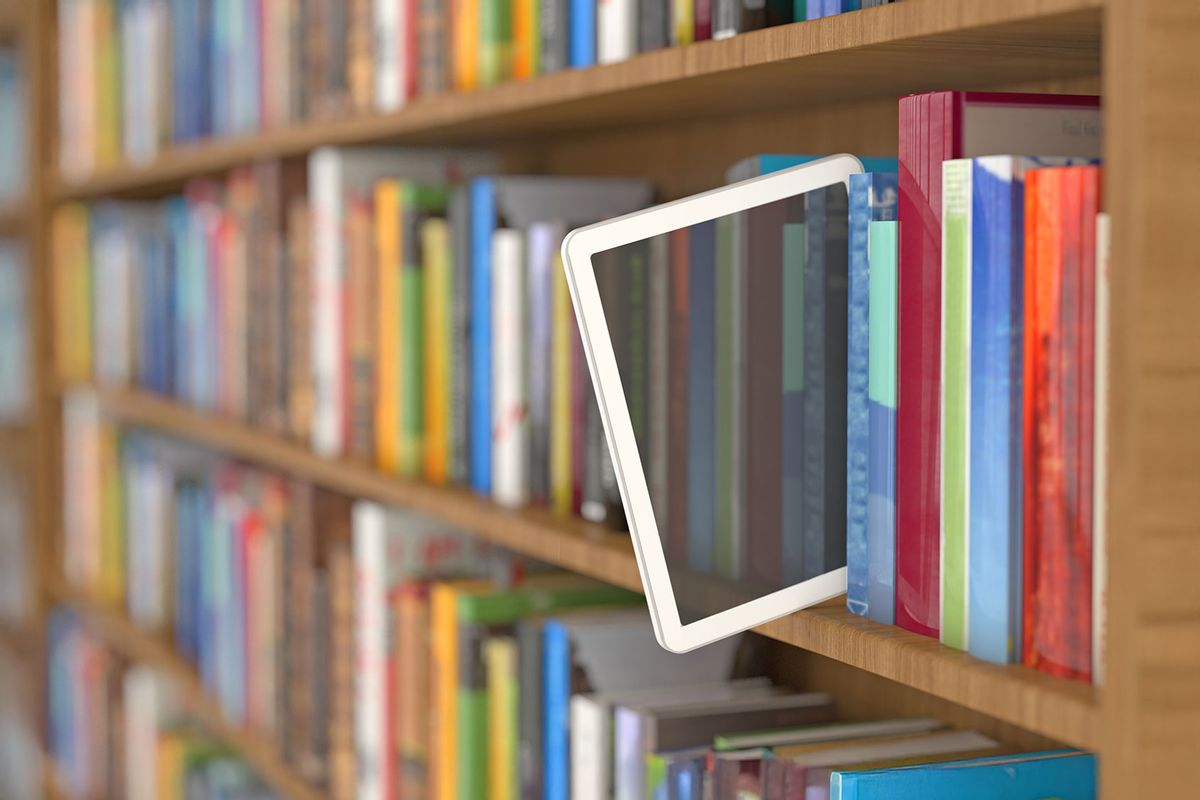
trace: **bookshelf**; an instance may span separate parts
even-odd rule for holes
[[[761,626],[801,670],[818,662],[849,693],[862,686],[864,696],[909,689],[1046,739],[1098,751],[1104,797],[1186,795],[1192,788],[1191,766],[1200,751],[1200,589],[1194,573],[1200,554],[1200,328],[1192,308],[1200,290],[1200,239],[1181,235],[1200,210],[1200,202],[1188,193],[1162,191],[1200,170],[1200,105],[1195,102],[1194,76],[1200,72],[1200,5],[1169,0],[903,0],[895,5],[637,56],[620,64],[558,73],[471,94],[422,98],[400,112],[321,121],[168,151],[149,164],[108,169],[81,180],[67,180],[53,169],[53,3],[0,2],[0,41],[31,30],[34,170],[28,201],[20,208],[0,208],[0,233],[30,232],[33,264],[46,264],[49,213],[57,204],[111,196],[150,197],[259,158],[298,157],[323,144],[483,144],[499,149],[513,169],[567,173],[585,162],[598,174],[646,174],[671,198],[716,184],[723,165],[752,152],[772,150],[895,152],[895,96],[947,86],[1102,91],[1106,105],[1106,204],[1114,219],[1111,385],[1108,521],[1109,606],[1106,688],[1099,690],[1014,667],[991,666],[899,629],[874,625],[832,603]],[[121,421],[159,431],[335,489],[420,510],[522,553],[629,588],[641,587],[628,539],[545,511],[506,511],[467,492],[397,480],[364,465],[320,459],[303,446],[139,392],[102,390],[103,408]],[[177,677],[189,706],[209,728],[288,797],[321,798],[283,763],[268,743],[223,721],[191,671],[164,642],[142,633],[116,612],[64,588],[53,565],[60,495],[57,426],[59,396],[49,346],[50,291],[43,270],[36,270],[36,491],[34,564],[42,610],[57,602],[69,605],[117,652]],[[6,454],[21,434],[4,432],[0,444]]]

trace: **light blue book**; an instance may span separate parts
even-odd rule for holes
[[[853,613],[864,615],[868,614],[868,521],[870,430],[868,405],[869,363],[869,313],[870,281],[869,236],[871,222],[895,220],[898,197],[896,173],[864,173],[851,176],[849,199],[849,254],[847,372],[847,522],[846,535],[848,578],[847,607]]]
[[[716,344],[716,240],[715,221],[706,221],[693,226],[690,231],[689,321],[688,486],[688,562],[692,569],[705,574],[712,574],[715,565],[716,521],[715,516],[716,470],[715,466]]]
[[[835,772],[830,777],[830,800],[981,800],[1000,800],[1053,798],[1057,800],[1094,800],[1096,793],[1096,759],[1094,755],[1071,750],[1061,750],[1010,756],[1000,756],[887,769]]]
[[[596,0],[568,0],[568,63],[571,68],[578,68],[591,66],[596,63],[597,32],[596,17]]]
[[[872,620],[886,624],[895,624],[895,514],[896,492],[896,409],[898,266],[898,221],[877,221],[869,224],[868,387],[868,449],[867,562],[867,614]]]
[[[471,487],[480,494],[490,495],[492,458],[492,286],[491,243],[493,233],[497,226],[495,183],[493,178],[475,178],[470,187],[470,207],[471,245],[470,251],[471,321],[471,344],[470,451],[469,474]]]
[[[725,177],[727,184],[734,183],[788,169],[824,158],[830,154],[756,154],[740,160],[727,169]],[[891,157],[857,156],[866,173],[898,173],[898,159]],[[816,3],[810,3],[808,8],[812,9]]]
[[[1091,163],[1084,159],[987,156],[973,160],[972,214],[977,223],[973,226],[972,261],[970,396],[970,469],[967,565],[970,577],[967,600],[968,651],[974,656],[996,663],[1020,663],[1022,631],[1022,441],[1024,261],[1024,175],[1030,168]]]

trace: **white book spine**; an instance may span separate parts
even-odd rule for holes
[[[1092,650],[1092,672],[1094,685],[1103,686],[1105,678],[1106,603],[1107,597],[1106,511],[1108,447],[1107,428],[1108,424],[1110,270],[1110,217],[1106,212],[1097,216],[1096,240],[1094,377],[1093,518],[1093,552],[1092,609],[1093,615]]]
[[[341,396],[343,380],[341,310],[340,306],[343,247],[341,235],[343,211],[341,156],[331,148],[314,151],[310,159],[313,245],[312,284],[312,357],[313,397],[312,446],[317,453],[326,457],[339,457],[343,449],[343,426]]]
[[[525,343],[524,236],[519,230],[501,229],[494,232],[492,245],[493,285],[493,499],[504,506],[517,507],[527,503],[529,491],[529,442],[524,361]]]
[[[387,697],[386,640],[387,602],[383,571],[387,562],[385,510],[375,503],[360,501],[353,506],[353,551],[357,580],[355,604],[356,612],[356,656],[358,668],[355,683],[355,739],[358,758],[358,800],[385,800],[383,760],[392,756],[384,752]]]
[[[374,30],[375,84],[375,102],[377,110],[384,112],[394,111],[404,106],[405,96],[404,65],[406,61],[404,50],[406,21],[401,2],[397,0],[375,0]]]
[[[93,587],[99,575],[100,532],[99,527],[99,442],[100,410],[95,396],[85,391],[75,391],[66,396],[63,403],[63,436],[64,494],[67,502],[64,511],[64,573],[69,582],[80,588]]]
[[[610,711],[607,705],[590,696],[576,695],[570,698],[569,716],[570,722],[570,764],[571,800],[607,800],[610,796],[607,763],[609,732],[608,718]]]
[[[146,767],[158,747],[159,724],[162,712],[160,705],[160,694],[162,690],[156,674],[151,667],[135,666],[126,671],[123,682],[125,754],[126,796],[129,800],[155,800],[158,796],[158,776],[155,769]]]
[[[637,52],[637,11],[636,0],[599,0],[597,7],[597,61],[602,64],[615,63],[628,59]]]

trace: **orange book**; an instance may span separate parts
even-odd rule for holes
[[[536,0],[513,0],[513,77],[518,80],[532,77],[539,73],[539,8]]]
[[[457,800],[457,763],[455,757],[457,745],[458,647],[457,606],[457,589],[453,583],[440,583],[433,586],[431,596],[431,663],[432,685],[430,710],[429,797],[433,800]]]
[[[423,581],[411,581],[399,587],[396,605],[396,645],[397,655],[394,678],[396,687],[396,740],[400,767],[399,778],[400,798],[429,797],[430,710],[432,691],[430,663],[431,654],[430,585]]]
[[[449,360],[450,342],[451,266],[449,227],[445,219],[429,218],[422,224],[421,241],[424,260],[424,306],[425,336],[424,385],[425,425],[424,472],[426,480],[436,485],[447,481],[449,438],[449,390],[450,369]]]
[[[375,196],[376,287],[377,291],[375,425],[375,455],[378,466],[386,472],[396,472],[399,468],[400,413],[400,358],[399,349],[400,327],[400,273],[402,268],[401,231],[401,184],[394,180],[384,180],[377,185]]]
[[[91,337],[92,326],[91,269],[89,242],[89,210],[80,203],[60,206],[54,214],[52,225],[53,271],[53,290],[56,308],[55,352],[60,377],[72,381],[86,381],[92,376]]]
[[[458,91],[470,91],[478,87],[479,65],[479,0],[454,0],[451,4],[453,68],[454,88]]]
[[[350,456],[370,462],[375,444],[376,358],[376,335],[379,307],[374,239],[378,232],[374,220],[373,196],[358,196],[348,204],[346,221],[348,313],[346,319],[347,370],[348,388],[347,419],[349,424],[346,440]]]

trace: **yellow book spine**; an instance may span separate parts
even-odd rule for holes
[[[479,61],[479,0],[455,0],[452,4],[453,46],[453,71],[455,88],[460,91],[469,91],[478,87]]]
[[[551,378],[551,398],[550,419],[551,429],[550,462],[551,505],[558,514],[571,515],[573,506],[571,420],[571,401],[573,322],[569,292],[560,256],[556,255],[553,270]]]
[[[515,640],[508,638],[494,638],[485,643],[485,658],[488,707],[488,800],[515,800],[518,794],[516,733],[518,724],[517,667],[517,652]]]
[[[424,377],[426,434],[425,459],[425,478],[431,483],[444,484],[447,476],[449,379],[450,291],[449,236],[448,224],[444,219],[430,218],[423,223],[421,234],[424,258],[425,320],[425,373]]]
[[[95,14],[96,58],[95,87],[97,102],[97,124],[96,151],[97,163],[102,166],[116,165],[120,161],[121,153],[119,78],[120,70],[120,54],[116,32],[114,0],[97,0]]]
[[[457,706],[458,680],[457,591],[451,584],[438,584],[433,587],[431,598],[431,644],[433,663],[432,677],[433,681],[431,716],[431,731],[430,774],[432,781],[430,796],[436,800],[457,800]]]
[[[64,379],[82,381],[89,379],[92,371],[91,360],[91,270],[88,243],[89,216],[85,205],[70,204],[55,211],[52,226],[53,267],[54,295],[56,308],[55,349],[59,374]]]
[[[182,796],[182,773],[183,743],[178,736],[171,734],[160,736],[158,743],[156,757],[156,767],[158,790],[157,796],[166,800],[176,800]]]
[[[402,252],[400,223],[401,189],[399,182],[389,180],[379,183],[375,193],[375,209],[378,307],[377,320],[375,415],[375,449],[378,466],[386,472],[397,472],[399,467],[400,411],[400,276]]]
[[[680,46],[693,43],[695,35],[694,22],[694,0],[672,0],[674,31],[674,46]]]

